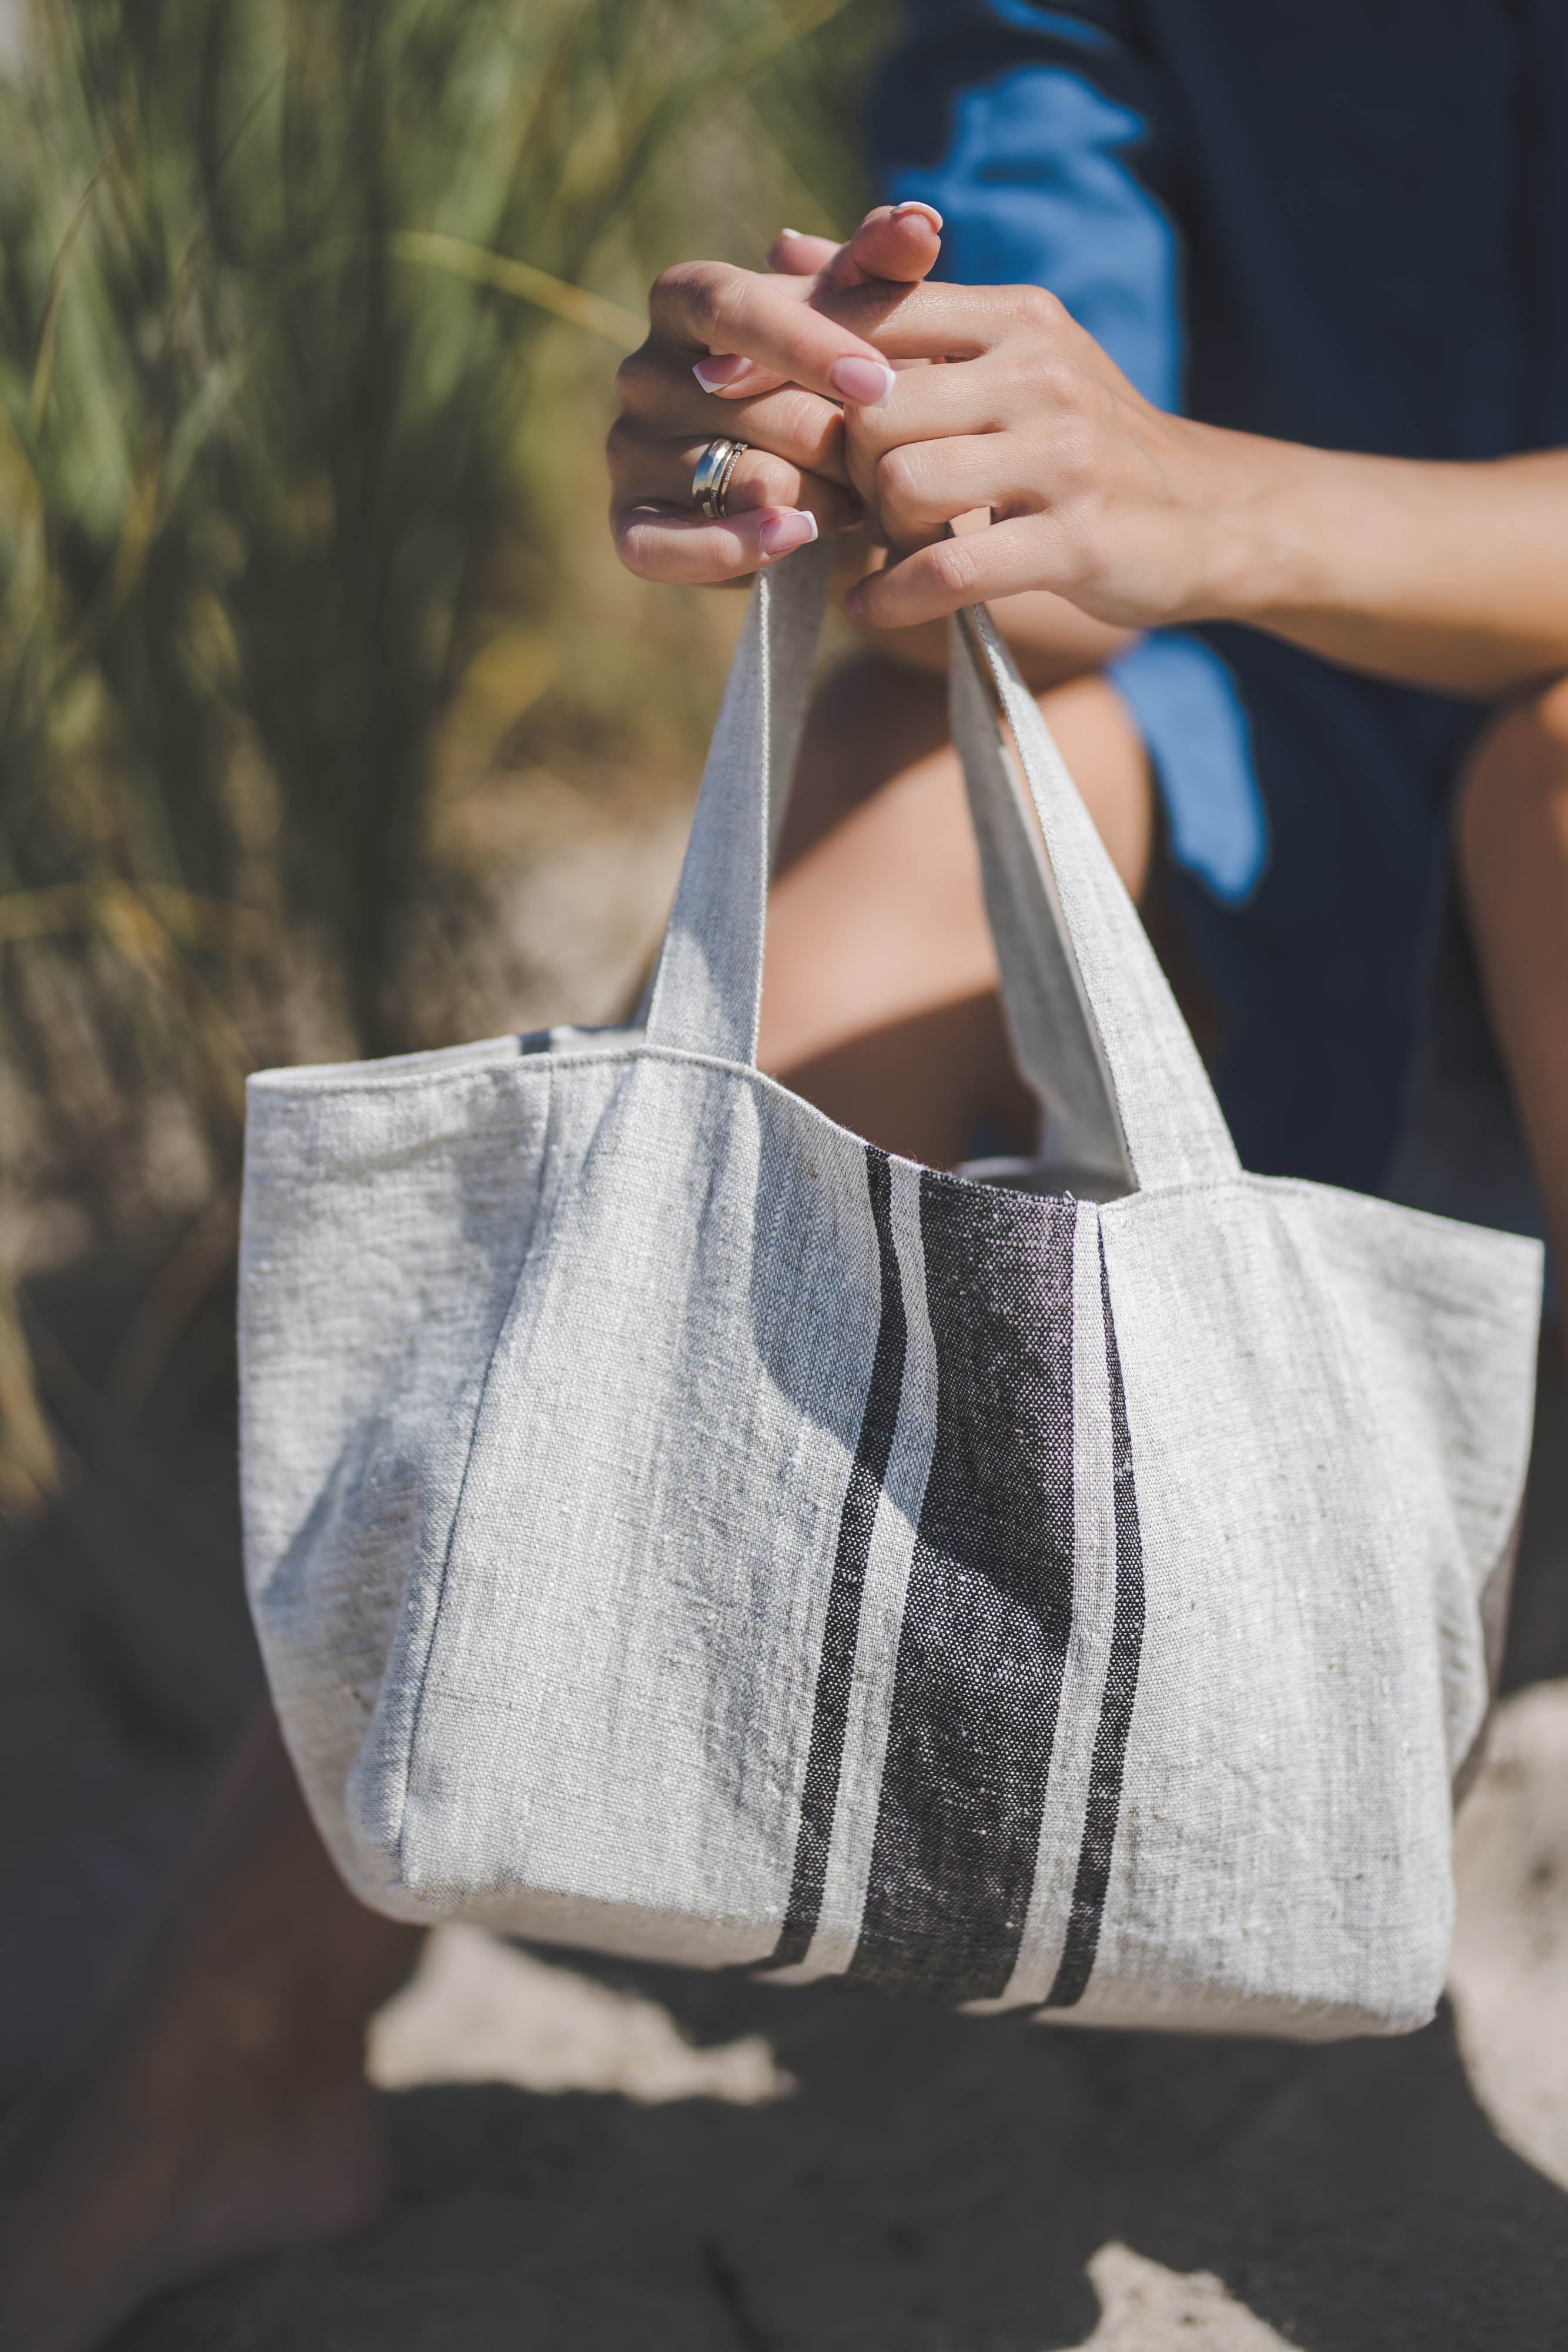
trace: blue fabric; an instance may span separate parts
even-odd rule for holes
[[[1145,128],[1138,112],[1101,90],[1084,71],[1054,67],[1026,67],[954,94],[949,143],[941,170],[901,173],[897,194],[931,201],[944,215],[943,275],[962,283],[1020,283],[1040,278],[1042,257],[1051,256],[1050,284],[1073,314],[1094,332],[1146,398],[1170,409],[1179,402],[1178,251],[1174,226],[1138,180],[1128,160]]]
[[[1050,285],[1149,398],[1214,423],[1323,446],[1469,460],[1568,442],[1568,6],[1552,0],[907,0],[904,39],[877,81],[868,116],[873,153],[891,195],[929,199],[946,216],[941,273],[956,281]],[[1123,657],[1113,675],[1145,735],[1165,801],[1183,916],[1228,1026],[1217,1081],[1243,1158],[1254,1168],[1378,1190],[1388,1178],[1414,1063],[1446,870],[1445,808],[1483,708],[1358,677],[1253,631],[1218,626],[1153,637]]]
[[[1167,817],[1170,850],[1176,862],[1223,902],[1235,904],[1248,899],[1261,880],[1269,852],[1268,816],[1257,774],[1249,714],[1235,674],[1214,646],[1190,632],[1155,632],[1134,644],[1108,666],[1107,674],[1125,700],[1152,755]]]

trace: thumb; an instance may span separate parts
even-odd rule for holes
[[[897,205],[879,206],[869,212],[847,244],[821,268],[816,293],[827,293],[874,280],[913,284],[925,278],[939,256],[942,216],[934,206],[920,201],[906,201]]]

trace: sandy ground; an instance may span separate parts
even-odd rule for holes
[[[1464,1827],[1465,1919],[1455,1966],[1455,2013],[1412,2040],[1316,2052],[1071,2033],[943,2018],[847,1997],[642,1979],[613,1986],[457,1927],[434,1937],[421,1975],[377,2022],[372,2056],[399,2149],[404,2197],[378,2230],[338,2251],[259,2263],[167,2305],[126,2337],[126,2352],[448,2346],[582,2352],[1028,2352],[1090,2345],[1099,2352],[1254,2352],[1291,2343],[1331,2351],[1563,2346],[1568,2326],[1568,1681],[1515,1697]]]
[[[801,1992],[531,1955],[461,1927],[435,1937],[419,1974],[376,2022],[371,2057],[396,2153],[399,2200],[378,2226],[342,2246],[253,2262],[165,2302],[124,2333],[120,2352],[1251,2352],[1288,2344],[1324,2352],[1535,2352],[1568,2343],[1568,1523],[1552,1495],[1536,1511],[1512,1675],[1526,1681],[1502,1708],[1488,1769],[1460,1822],[1461,1916],[1450,2010],[1420,2036],[1321,2050],[1077,2032],[952,2018],[831,1990]],[[126,1493],[117,1535],[161,1563],[162,1623],[184,1636],[169,1680],[186,1707],[161,1744],[82,1663],[80,1633],[57,1606],[69,1556],[43,1544],[0,1581],[0,1860],[9,1894],[0,1949],[0,2084],[15,2094],[70,2032],[191,1814],[248,1685],[225,1491],[176,1461],[188,1552],[176,1573],[155,1495]],[[1561,1426],[1545,1450],[1546,1486],[1568,1475]]]

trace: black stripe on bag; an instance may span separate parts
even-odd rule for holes
[[[881,1797],[862,1927],[848,1981],[956,2002],[1000,1996],[1015,1965],[1029,1907],[1071,1619],[1072,1568],[1072,1204],[962,1184],[926,1172],[920,1192],[926,1286],[936,1357],[937,1413],[933,1457],[902,1624]]]
[[[840,1777],[856,1651],[862,1593],[875,1517],[897,1422],[906,1346],[906,1318],[891,1222],[891,1168],[883,1151],[866,1146],[867,1180],[879,1256],[881,1301],[879,1330],[859,1438],[842,1509],[834,1567],[830,1590],[790,1891],[779,1942],[764,1967],[781,1968],[804,1958],[816,1927],[821,1900]]]
[[[1044,2007],[1074,2006],[1085,1991],[1095,1959],[1117,1827],[1127,1745],[1136,1690],[1145,1619],[1144,1561],[1125,1396],[1111,1306],[1103,1236],[1100,1256],[1113,1445],[1113,1485],[1116,1564],[1116,1589],[1110,1655],[1091,1769],[1084,1830],[1068,1927],[1057,1974]]]

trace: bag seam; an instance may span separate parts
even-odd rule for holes
[[[371,1096],[444,1086],[463,1076],[492,1077],[503,1070],[532,1082],[548,1083],[556,1073],[583,1067],[648,1061],[716,1070],[795,1105],[835,1132],[862,1145],[867,1139],[828,1116],[777,1079],[752,1066],[681,1047],[648,1044],[642,1039],[609,1049],[587,1047],[560,1053],[518,1055],[486,1065],[456,1066],[440,1069],[318,1081],[290,1071],[257,1074],[284,1082],[260,1090],[267,1096],[287,1096],[290,1083],[297,1084],[301,1097]],[[1211,1174],[1146,1184],[1113,1201],[1097,1204],[1103,1216],[1124,1215],[1137,1202],[1217,1194],[1239,1190],[1315,1199],[1327,1195],[1367,1216],[1390,1212],[1431,1225],[1484,1234],[1499,1242],[1540,1252],[1542,1244],[1529,1236],[1509,1234],[1351,1190],[1295,1177],[1270,1176],[1237,1165]]]
[[[476,1450],[478,1426],[492,1381],[501,1345],[522,1278],[523,1265],[519,1264],[517,1277],[496,1330],[476,1391],[463,1467],[441,1564],[408,1734],[394,1843],[397,1876],[392,1884],[411,1893],[418,1894],[408,1883],[404,1860],[407,1811],[434,1652],[449,1580],[453,1556]],[[553,1087],[547,1101],[539,1158],[542,1166],[549,1160],[553,1118]],[[552,1075],[548,1066],[544,1074],[547,1081]]]
[[[268,1097],[287,1097],[291,1084],[298,1087],[299,1098],[365,1097],[445,1086],[464,1075],[490,1076],[503,1071],[523,1080],[547,1081],[557,1073],[580,1067],[652,1062],[716,1070],[803,1109],[813,1118],[861,1145],[868,1139],[831,1118],[779,1080],[753,1066],[682,1047],[638,1042],[609,1050],[587,1048],[559,1054],[520,1055],[489,1065],[363,1076],[340,1080],[310,1078],[287,1071],[277,1074],[283,1083],[259,1090]],[[1255,1178],[1246,1170],[1228,1169],[1211,1176],[1145,1186],[1124,1197],[1129,1200],[1220,1189],[1240,1183],[1284,1183],[1292,1180]]]

